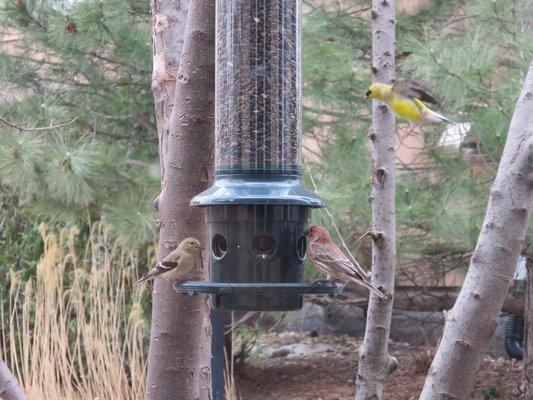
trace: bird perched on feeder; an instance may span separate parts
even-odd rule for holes
[[[378,289],[371,285],[370,280],[370,275],[360,267],[351,262],[333,241],[329,233],[324,227],[318,226],[311,226],[309,230],[310,243],[309,248],[310,260],[316,267],[326,274],[328,280],[347,282],[348,281],[354,282],[364,287],[381,297],[385,295]]]
[[[155,265],[152,269],[135,283],[136,284],[159,277],[171,283],[178,283],[187,280],[194,268],[201,270],[203,263],[201,251],[204,249],[202,245],[196,238],[186,238],[180,243],[178,247],[162,260]]]
[[[413,127],[429,123],[455,123],[444,116],[433,111],[427,107],[426,103],[438,105],[437,99],[422,87],[414,84],[396,83],[393,85],[382,83],[373,83],[366,92],[364,98],[366,100],[376,99],[381,101],[390,106],[396,115],[409,121]]]

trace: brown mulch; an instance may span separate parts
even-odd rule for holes
[[[345,336],[326,336],[312,338],[308,335],[294,333],[267,334],[260,340],[272,348],[298,343],[307,343],[313,345],[317,343],[325,343],[332,346],[324,351],[300,356],[281,351],[276,354],[251,355],[236,372],[237,390],[243,400],[353,400],[355,392],[355,373],[357,366],[357,350],[361,342]],[[384,400],[414,400],[418,398],[424,382],[426,372],[435,349],[411,346],[405,343],[390,343],[390,352],[398,361],[398,369],[389,377],[384,390]],[[484,357],[475,384],[475,393],[472,398],[485,400],[496,399],[517,399],[517,389],[520,382],[522,363],[510,360]]]

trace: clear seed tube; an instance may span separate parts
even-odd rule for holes
[[[300,47],[300,0],[224,0],[217,1],[216,108],[216,168],[218,174],[253,174],[257,173],[294,174],[300,171],[301,96]]]

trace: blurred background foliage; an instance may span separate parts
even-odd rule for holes
[[[400,273],[410,280],[429,269],[436,283],[444,283],[444,273],[458,267],[464,271],[481,227],[489,191],[505,141],[509,124],[525,73],[533,57],[533,43],[527,30],[533,18],[526,1],[475,0],[471,1],[436,1],[422,2],[422,6],[397,14],[397,80],[420,82],[441,100],[440,111],[462,125],[462,138],[454,145],[445,136],[452,134],[442,126],[428,126],[423,128],[420,148],[412,151],[415,157],[407,163],[399,159],[397,181],[397,250]],[[311,170],[320,193],[324,196],[340,226],[341,233],[370,265],[370,241],[356,241],[370,227],[371,207],[367,200],[371,192],[370,171],[371,147],[367,138],[371,124],[371,107],[362,98],[370,80],[371,38],[368,1],[326,2],[320,6],[310,7],[304,20],[304,77],[305,133],[314,137],[308,157],[313,160]],[[318,222],[332,226],[326,214],[314,213]],[[397,120],[398,136],[407,125],[405,121]],[[528,244],[533,230],[530,226]],[[410,2],[399,2],[400,7]]]
[[[35,398],[61,396],[70,398],[83,389],[87,399],[114,392],[116,398],[142,398],[149,306],[148,287],[132,287],[132,281],[152,263],[155,239],[153,201],[159,190],[159,158],[151,84],[151,56],[149,2],[142,0],[0,0],[0,249],[1,311],[3,357],[13,365],[23,365],[19,377]],[[398,278],[412,283],[425,274],[436,283],[443,283],[446,273],[454,269],[464,270],[474,246],[522,80],[533,57],[533,42],[526,32],[533,21],[527,0],[400,1],[397,23],[397,72],[399,79],[410,79],[425,85],[441,99],[439,111],[470,128],[454,142],[447,141],[444,126],[424,127],[409,161],[398,160],[397,190]],[[369,203],[371,147],[368,139],[371,123],[371,105],[362,100],[370,81],[371,36],[369,0],[305,0],[303,24],[303,65],[304,173],[311,188],[311,176],[320,194],[325,198],[347,244],[365,266],[370,267],[370,240],[357,240],[370,227],[371,211]],[[83,356],[99,357],[115,353],[101,350],[104,345],[125,356],[82,365],[64,363],[83,336]],[[38,375],[40,371],[53,371],[56,363],[76,369],[76,379],[91,376],[90,384],[85,385]],[[35,352],[51,363],[49,368],[34,368],[24,357]],[[331,228],[331,221],[323,211],[314,212],[314,220]],[[62,335],[48,335],[47,326],[57,326]],[[32,341],[40,331],[44,339],[38,349]],[[398,120],[399,139],[408,124]],[[98,366],[113,365],[113,379],[109,380],[109,371]],[[105,381],[114,387],[90,386]],[[413,2],[417,7],[402,7]]]
[[[2,186],[3,220],[16,216],[30,222],[20,226],[34,231],[39,221],[45,221],[59,227],[87,224],[89,220],[105,219],[115,227],[116,238],[132,246],[145,245],[153,241],[153,212],[149,199],[157,193],[158,185],[157,138],[150,85],[151,65],[150,28],[148,21],[148,3],[143,1],[80,1],[66,9],[58,2],[34,1],[6,1],[1,12],[3,46],[0,56],[0,84],[2,88],[1,117],[23,130],[2,124],[0,142],[0,182]]]
[[[155,239],[153,201],[159,190],[159,161],[153,101],[150,86],[152,57],[148,2],[140,0],[85,0],[73,1],[5,0],[1,8],[0,100],[0,227],[0,274],[13,267],[30,277],[43,250],[38,226],[43,221],[53,229],[78,226],[81,249],[87,238],[89,222],[103,220],[109,225],[113,239],[142,253]],[[489,190],[506,137],[508,126],[523,78],[533,54],[533,43],[527,36],[527,0],[506,1],[500,0],[431,1],[411,11],[400,11],[397,20],[397,69],[399,78],[422,82],[442,100],[441,112],[472,127],[458,146],[439,146],[445,127],[424,127],[423,144],[412,164],[399,164],[397,197],[398,265],[426,267],[439,274],[449,267],[464,266],[477,238]],[[349,246],[369,265],[370,242],[357,240],[370,226],[370,147],[367,137],[370,127],[370,105],[361,98],[370,81],[371,34],[369,1],[304,1],[303,48],[305,157],[319,192],[324,196]],[[328,217],[317,211],[315,221],[330,226]]]

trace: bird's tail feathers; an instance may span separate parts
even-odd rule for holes
[[[143,282],[154,278],[154,276],[149,273],[147,273],[134,283],[134,285],[136,285]]]
[[[135,285],[141,283],[145,281],[152,280],[157,276],[160,275],[161,271],[157,268],[160,264],[159,262],[154,268],[144,275],[138,280],[135,283]]]
[[[431,110],[427,109],[426,112],[426,119],[431,122],[439,123],[452,124],[456,124],[455,122],[444,116]]]
[[[379,297],[381,298],[385,298],[385,294],[383,292],[376,288],[370,283],[365,280],[357,278],[353,277],[355,278],[352,278],[352,281],[366,288],[371,292],[375,294]]]

